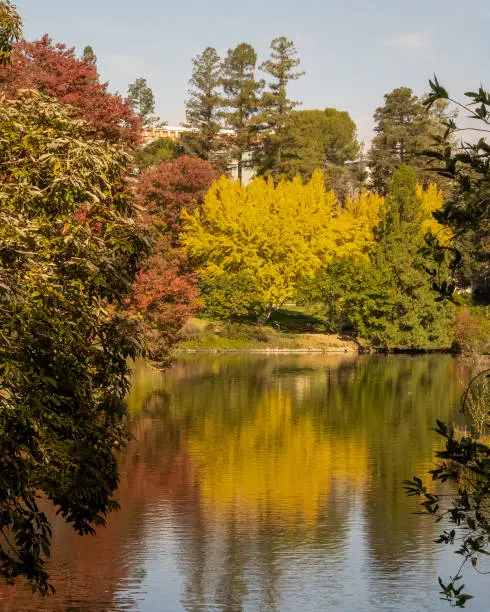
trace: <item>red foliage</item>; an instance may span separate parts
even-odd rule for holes
[[[72,105],[76,110],[76,115],[92,124],[95,132],[112,142],[119,142],[134,147],[141,141],[141,125],[138,117],[133,114],[130,104],[120,96],[108,93],[108,84],[99,82],[96,68],[86,59],[77,58],[73,49],[69,49],[63,44],[54,44],[46,34],[41,40],[32,42],[22,41],[16,44],[12,53],[11,64],[0,69],[0,87],[7,95],[14,96],[19,89],[34,89],[56,98],[62,103]]]
[[[156,166],[142,173],[139,178],[136,188],[137,201],[146,211],[152,215],[153,221],[158,230],[170,237],[172,245],[178,244],[178,236],[181,226],[180,216],[183,209],[192,212],[203,199],[213,182],[220,177],[220,172],[208,161],[188,156],[183,156],[174,160],[160,163]]]
[[[145,268],[137,276],[134,300],[136,310],[145,316],[169,344],[184,324],[197,310],[196,300],[199,294],[196,284],[195,276],[191,273],[182,271],[179,259],[179,252],[172,249],[165,249],[163,239],[157,243],[156,253],[147,261]]]
[[[188,318],[198,310],[197,299],[199,294],[196,276],[188,270],[188,266],[179,248],[180,215],[184,208],[191,212],[201,202],[212,183],[219,177],[219,173],[208,161],[184,156],[172,161],[164,162],[140,174],[135,188],[137,202],[144,209],[148,223],[152,225],[158,237],[154,253],[137,279],[134,301],[135,309],[143,314],[156,332],[157,350],[166,350]]]

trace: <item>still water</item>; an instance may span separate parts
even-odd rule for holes
[[[135,439],[120,457],[121,482],[117,498],[122,508],[95,537],[79,538],[57,522],[50,570],[57,595],[45,601],[19,588],[0,590],[1,610],[91,611],[114,610],[155,611],[320,611],[388,611],[449,610],[448,604],[439,601],[437,575],[448,576],[456,571],[458,558],[433,542],[437,526],[428,518],[412,514],[418,507],[402,490],[401,480],[427,471],[440,440],[430,430],[436,419],[458,420],[458,401],[467,374],[458,362],[448,357],[360,357],[347,355],[207,356],[181,358],[169,372],[161,373],[144,364],[137,365],[129,405]],[[475,611],[489,610],[487,577],[474,577],[468,571],[467,589],[477,597],[466,608]]]

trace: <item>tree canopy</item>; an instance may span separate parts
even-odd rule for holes
[[[282,171],[282,155],[285,142],[285,135],[284,131],[292,110],[300,104],[289,99],[288,94],[288,88],[289,82],[299,79],[305,73],[296,70],[300,63],[294,43],[283,36],[272,40],[271,45],[271,57],[260,65],[260,69],[271,77],[272,81],[268,85],[268,89],[263,93],[260,106],[260,111],[257,121],[260,125],[262,144],[256,151],[256,161],[258,174],[266,176],[280,176]]]
[[[100,84],[95,66],[85,60],[76,57],[74,49],[67,48],[64,44],[55,44],[46,34],[42,39],[33,42],[19,41],[12,50],[10,65],[0,68],[0,90],[9,97],[15,97],[21,89],[32,89],[53,97],[62,103],[73,106],[76,110],[76,116],[87,121],[92,127],[92,135],[102,137],[114,143],[121,143],[134,148],[140,141],[141,122],[133,113],[129,102],[117,95],[109,93],[107,83]]]
[[[121,147],[94,137],[92,126],[72,116],[74,110],[40,94],[27,94],[12,100],[0,100],[0,302],[0,524],[0,574],[10,582],[20,575],[44,593],[50,589],[44,564],[50,550],[51,523],[38,505],[39,494],[50,500],[62,517],[80,534],[93,533],[94,525],[104,524],[106,514],[116,506],[111,499],[118,482],[115,454],[128,437],[123,423],[124,397],[129,387],[127,359],[136,357],[142,349],[138,321],[125,311],[140,264],[149,251],[149,234],[140,224],[129,198],[126,179],[131,159]]]
[[[150,128],[155,126],[159,119],[155,115],[155,99],[152,89],[149,87],[145,78],[139,77],[133,83],[128,86],[128,98],[131,104],[133,112],[138,116],[144,128]]]
[[[397,169],[402,165],[410,165],[415,169],[418,181],[425,186],[430,182],[441,182],[434,174],[427,171],[426,161],[421,154],[431,143],[433,134],[442,134],[444,130],[444,122],[449,118],[444,105],[436,105],[431,112],[424,104],[424,100],[416,96],[409,87],[399,87],[384,96],[385,101],[384,106],[377,108],[374,114],[376,135],[373,139],[371,148],[369,152],[369,161],[372,172],[371,177],[373,188],[383,195],[388,191],[390,181]],[[443,180],[441,186],[445,185]]]
[[[272,179],[257,178],[245,187],[225,177],[216,182],[206,196],[203,204],[192,213],[184,213],[184,226],[181,238],[184,250],[198,269],[198,273],[209,294],[213,285],[223,295],[242,292],[248,308],[262,320],[267,320],[273,310],[278,308],[286,301],[295,298],[299,284],[336,256],[366,257],[373,244],[373,239],[369,217],[364,215],[364,207],[352,205],[347,211],[340,208],[333,192],[326,191],[322,172],[316,172],[308,183],[303,184],[299,176],[292,181],[281,181],[275,186]],[[236,295],[233,309],[237,310]]]
[[[263,81],[258,81],[255,76],[257,57],[256,53],[252,46],[247,43],[242,43],[233,49],[229,50],[222,64],[222,83],[224,94],[222,105],[226,109],[221,112],[226,127],[234,131],[235,135],[232,146],[232,156],[237,165],[238,179],[241,183],[243,176],[243,169],[251,166],[251,160],[246,157],[253,151],[255,143],[254,138],[257,132],[256,116],[260,105],[260,96],[264,85]]]
[[[284,131],[284,145],[282,150],[281,169],[283,176],[291,179],[298,173],[305,179],[310,178],[316,169],[321,169],[328,175],[327,169],[340,168],[346,161],[355,159],[359,151],[359,146],[356,135],[356,126],[347,112],[331,108],[323,110],[304,110],[291,112]],[[332,179],[330,186],[335,189],[339,186]],[[329,174],[333,178],[333,171]]]
[[[0,66],[10,64],[11,52],[14,44],[20,39],[22,32],[22,21],[13,4],[8,0],[0,1]]]

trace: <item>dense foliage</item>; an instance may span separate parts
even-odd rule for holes
[[[201,206],[192,214],[184,213],[183,246],[192,263],[198,267],[198,272],[203,284],[206,305],[216,311],[215,303],[228,296],[234,298],[228,303],[220,303],[222,314],[229,308],[229,315],[243,313],[256,314],[261,321],[266,321],[272,312],[287,301],[296,298],[298,285],[335,257],[353,257],[357,259],[365,257],[373,245],[372,223],[381,202],[380,197],[363,194],[363,201],[350,202],[349,208],[342,209],[336,199],[334,193],[326,191],[322,172],[316,172],[307,184],[298,177],[292,181],[280,181],[276,186],[272,180],[256,179],[246,187],[224,177],[214,184]]]
[[[137,203],[144,209],[147,223],[155,237],[154,251],[137,277],[134,304],[136,311],[144,315],[147,327],[154,337],[152,344],[152,356],[161,360],[167,356],[168,348],[186,321],[197,309],[198,290],[195,275],[189,266],[180,249],[179,235],[182,223],[182,212],[186,210],[192,212],[203,200],[210,186],[219,175],[218,171],[207,161],[187,156],[183,156],[175,160],[161,163],[139,175],[135,190]]]
[[[430,145],[432,134],[441,134],[444,130],[443,122],[449,118],[443,105],[437,105],[431,111],[424,104],[424,100],[414,95],[411,89],[406,87],[400,87],[385,95],[385,102],[384,106],[377,108],[374,114],[376,136],[373,139],[369,155],[370,166],[372,171],[371,178],[373,188],[381,194],[385,194],[389,187],[390,182],[396,170],[405,164],[412,166],[416,171],[418,180],[424,185],[430,181],[438,180],[436,176],[427,172],[426,160],[420,154]]]
[[[92,134],[116,143],[120,143],[133,147],[139,143],[141,125],[138,117],[133,114],[130,103],[117,95],[109,93],[107,83],[99,83],[97,70],[89,58],[77,58],[74,51],[61,44],[55,44],[46,34],[41,40],[32,42],[22,41],[16,44],[12,51],[10,65],[0,68],[0,89],[9,97],[16,97],[21,89],[32,89],[55,98],[61,103],[72,105],[76,110],[76,116],[89,122]]]
[[[426,272],[420,252],[424,245],[425,231],[438,229],[437,223],[431,219],[432,212],[442,205],[441,193],[432,185],[426,191],[417,185],[414,171],[409,166],[402,166],[395,174],[387,197],[381,209],[378,220],[372,219],[375,241],[369,253],[369,262],[359,262],[341,259],[319,271],[315,279],[304,287],[302,298],[305,303],[313,305],[327,320],[332,331],[341,331],[345,328],[368,341],[372,346],[383,349],[407,349],[449,347],[451,343],[448,333],[452,307],[437,300],[439,296],[433,285],[433,280]],[[353,206],[349,200],[346,205]]]
[[[41,495],[51,501],[64,519],[80,534],[93,533],[93,526],[103,524],[105,515],[115,506],[111,498],[118,482],[114,451],[126,441],[123,399],[129,387],[127,358],[139,355],[141,347],[137,319],[121,311],[131,297],[135,275],[149,248],[147,232],[139,224],[129,200],[125,178],[131,160],[122,148],[93,137],[93,127],[72,117],[72,109],[40,94],[27,94],[14,100],[0,99],[0,339],[0,574],[9,581],[21,575],[43,592],[50,590],[44,564],[50,550],[50,523],[37,504]]]
[[[22,23],[21,19],[10,0],[6,0],[0,3],[0,65],[6,65],[10,63],[12,47],[20,39],[22,32]]]
[[[490,302],[490,146],[482,135],[476,143],[461,142],[458,147],[454,147],[455,134],[463,130],[457,126],[453,119],[446,121],[446,129],[443,135],[436,135],[434,146],[426,153],[433,161],[432,169],[438,174],[453,181],[456,187],[452,195],[442,210],[437,213],[437,220],[450,227],[454,234],[454,246],[458,253],[457,261],[454,267],[455,279],[460,286],[471,286],[474,299],[486,305]],[[490,94],[481,88],[476,92],[467,92],[468,103],[463,104],[452,99],[436,78],[426,104],[430,107],[442,100],[455,103],[464,109],[475,123],[475,129],[480,135],[490,131]],[[465,129],[472,131],[471,126]]]
[[[434,481],[451,482],[457,487],[457,494],[451,492],[446,500],[432,490],[418,477],[405,481],[405,487],[409,495],[421,497],[423,510],[445,524],[438,543],[455,546],[461,561],[455,574],[448,580],[439,579],[442,597],[454,606],[463,608],[472,595],[465,593],[465,586],[462,582],[464,568],[470,563],[478,573],[487,574],[487,569],[480,570],[481,562],[489,555],[490,529],[488,506],[490,495],[490,448],[487,441],[490,409],[489,370],[483,370],[472,379],[463,397],[462,412],[468,414],[471,422],[470,435],[459,435],[443,422],[438,421],[436,430],[445,440],[445,448],[435,454],[441,461],[430,473]],[[444,134],[434,136],[434,147],[426,152],[434,161],[433,170],[456,183],[453,196],[435,216],[439,222],[446,223],[453,232],[453,242],[449,247],[438,241],[430,243],[425,251],[427,259],[440,264],[446,251],[453,255],[449,269],[457,283],[464,279],[473,285],[473,298],[487,304],[480,312],[466,308],[458,313],[455,324],[459,348],[463,351],[485,350],[488,343],[488,308],[489,248],[490,147],[482,136],[475,144],[463,142],[455,149],[453,141],[458,128],[454,120],[449,119]],[[480,133],[488,132],[490,96],[482,87],[476,92],[467,92],[469,102],[465,104],[451,99],[447,91],[434,78],[427,104],[431,106],[441,100],[452,102],[461,107],[477,122],[475,129]],[[448,284],[440,288],[441,299],[454,299],[457,286]]]

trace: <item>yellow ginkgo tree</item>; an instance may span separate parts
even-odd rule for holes
[[[219,288],[219,300],[230,302],[228,314],[243,314],[254,310],[261,322],[265,322],[274,310],[280,308],[285,302],[295,299],[297,286],[307,278],[313,278],[316,272],[335,258],[348,257],[354,259],[366,258],[373,245],[372,227],[377,223],[382,198],[363,192],[357,201],[348,201],[345,207],[340,206],[333,191],[326,190],[322,173],[318,170],[306,184],[298,177],[290,181],[276,183],[259,178],[244,186],[229,178],[223,177],[211,187],[202,206],[192,214],[184,214],[184,224],[181,238],[184,250],[196,267],[203,287]],[[222,304],[224,313],[228,304]]]

